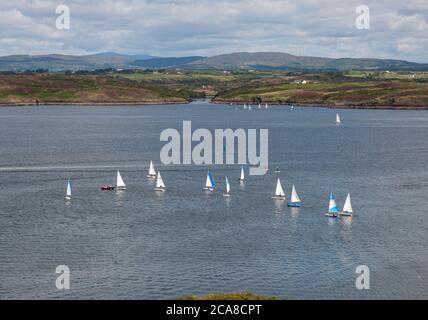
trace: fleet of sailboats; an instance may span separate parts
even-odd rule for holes
[[[336,218],[340,216],[347,217],[353,217],[353,208],[351,202],[351,196],[348,192],[342,211],[339,211],[334,195],[330,192],[328,212],[324,215],[326,216]],[[152,161],[150,163],[150,168],[148,177],[152,177],[153,174],[156,175],[156,185],[154,189],[155,191],[164,192],[166,187],[162,177],[160,171],[156,172]],[[299,208],[303,206],[303,202],[297,193],[294,183],[292,186],[290,202],[286,205],[289,207]],[[285,193],[280,179],[278,177],[275,192],[274,199],[281,200],[286,200]],[[215,191],[215,182],[210,170],[208,170],[204,189],[208,191]],[[116,187],[110,186],[110,190],[126,190],[126,185],[118,169],[117,174]],[[71,200],[72,196],[72,183],[71,178],[67,178],[67,186],[65,198],[67,200]],[[226,187],[223,193],[223,197],[230,197],[230,192],[231,188],[227,175],[225,181]],[[244,166],[241,166],[241,171],[239,181],[242,182],[245,180]],[[277,170],[279,172],[278,167]]]

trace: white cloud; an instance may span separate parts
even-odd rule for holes
[[[162,56],[208,55],[240,51],[281,51],[299,55],[338,57],[374,57],[404,59],[414,61],[427,62],[428,0],[408,0],[405,4],[402,0],[351,1],[331,0],[322,1],[312,0],[293,1],[289,0],[132,0],[95,0],[91,1],[77,0],[16,0],[0,2],[0,55],[16,54],[57,53],[79,54],[106,51],[116,51],[131,53],[145,53]],[[69,5],[71,12],[71,31],[60,31],[55,28],[55,7],[63,3]],[[362,4],[369,6],[371,14],[371,30],[359,30],[355,28],[355,8]]]

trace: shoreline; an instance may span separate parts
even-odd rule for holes
[[[317,108],[340,109],[358,109],[365,110],[369,109],[374,110],[428,110],[428,105],[424,106],[407,106],[403,105],[393,106],[368,105],[351,106],[345,105],[329,105],[320,103],[318,104],[313,104],[294,102],[296,103],[286,103],[272,102],[266,101],[261,103],[262,107],[267,103],[268,105],[273,106],[286,106],[309,107]],[[221,101],[211,100],[211,103],[215,104],[219,104],[237,106],[241,106],[244,104],[249,104],[249,101]],[[254,106],[259,104],[258,103],[250,105]]]
[[[0,102],[0,107],[20,107],[43,106],[80,106],[84,107],[97,106],[147,106],[152,105],[156,106],[169,105],[186,105],[202,99],[196,99],[191,101],[154,101],[150,102],[148,101],[140,102],[142,101],[128,102],[49,102],[37,103],[33,102],[23,103],[8,103]],[[317,104],[297,103],[262,102],[262,106],[266,103],[271,106],[285,106],[308,107],[316,108],[339,109],[370,110],[428,110],[428,106],[407,106],[403,105],[397,106],[389,106],[369,105],[357,106],[337,105]],[[213,99],[207,99],[206,101],[211,104],[231,106],[242,106],[244,103],[249,105],[249,101],[217,101]]]
[[[137,106],[158,105],[189,104],[193,101],[185,101],[187,102],[179,101],[156,101],[150,102],[146,101],[142,102],[136,101],[134,102],[43,102],[37,103],[33,102],[23,103],[6,103],[0,102],[0,108],[3,107],[39,106]]]

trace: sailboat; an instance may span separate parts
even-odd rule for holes
[[[251,104],[250,106],[249,104],[248,110],[252,110]]]
[[[208,171],[206,181],[206,185],[204,189],[210,191],[214,191],[215,187],[215,184],[214,180],[210,171]]]
[[[226,192],[224,193],[223,194],[224,197],[230,197],[230,186],[227,176],[226,178]]]
[[[336,115],[336,124],[339,125],[342,123],[341,120],[341,119],[338,113]]]
[[[243,107],[245,111],[246,108],[247,110],[247,105],[245,103]]]
[[[239,180],[240,182],[244,182],[245,178],[245,175],[243,165],[241,168],[241,172]]]
[[[72,183],[70,178],[68,178],[67,183],[67,187],[65,199],[67,200],[71,200],[72,196]]]
[[[294,110],[294,106],[293,104],[290,108],[290,110]]]
[[[156,187],[154,189],[155,191],[159,191],[164,192],[166,189],[165,185],[161,176],[160,171],[158,171],[157,174],[157,178]]]
[[[352,207],[350,194],[348,193],[344,206],[342,210],[339,214],[341,216],[352,216],[353,214],[353,209]]]
[[[293,183],[291,197],[291,201],[292,202],[288,203],[288,207],[302,207],[303,205],[302,201],[301,200],[296,191],[294,184]]]
[[[330,195],[329,207],[329,211],[325,215],[329,217],[337,218],[338,216],[339,211],[337,207],[335,199],[332,193]]]
[[[149,172],[147,176],[148,178],[152,178],[152,179],[156,178],[157,174],[156,176],[156,172],[152,161],[150,161],[150,163]]]
[[[284,192],[279,178],[278,177],[277,184],[275,194],[276,195],[272,198],[279,200],[285,200],[285,194]]]
[[[116,190],[126,190],[126,185],[123,180],[119,171],[118,169],[117,174],[117,179],[116,186]]]
[[[265,109],[268,109],[268,104],[266,102]]]
[[[261,104],[259,102],[258,107],[258,109],[261,109]]]

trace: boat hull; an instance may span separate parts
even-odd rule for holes
[[[151,179],[155,179],[156,177],[156,175],[147,175],[147,178]]]
[[[223,193],[223,196],[226,197],[230,197],[230,194],[227,193]]]
[[[65,200],[71,200],[72,199],[71,196],[67,196],[66,195]]]
[[[165,192],[165,188],[154,188],[155,191],[160,192]]]
[[[339,214],[340,216],[349,217],[353,216],[353,214],[348,212],[340,212]]]
[[[336,213],[326,213],[325,216],[333,218],[338,218],[338,214]]]
[[[290,207],[294,207],[298,208],[303,206],[303,204],[301,203],[288,203],[287,206]]]
[[[214,191],[214,188],[206,187],[205,186],[204,190],[212,192]]]
[[[116,187],[115,189],[119,191],[128,189],[125,187]]]
[[[275,196],[271,198],[278,200],[284,200],[282,201],[286,200],[285,197],[277,196]]]

